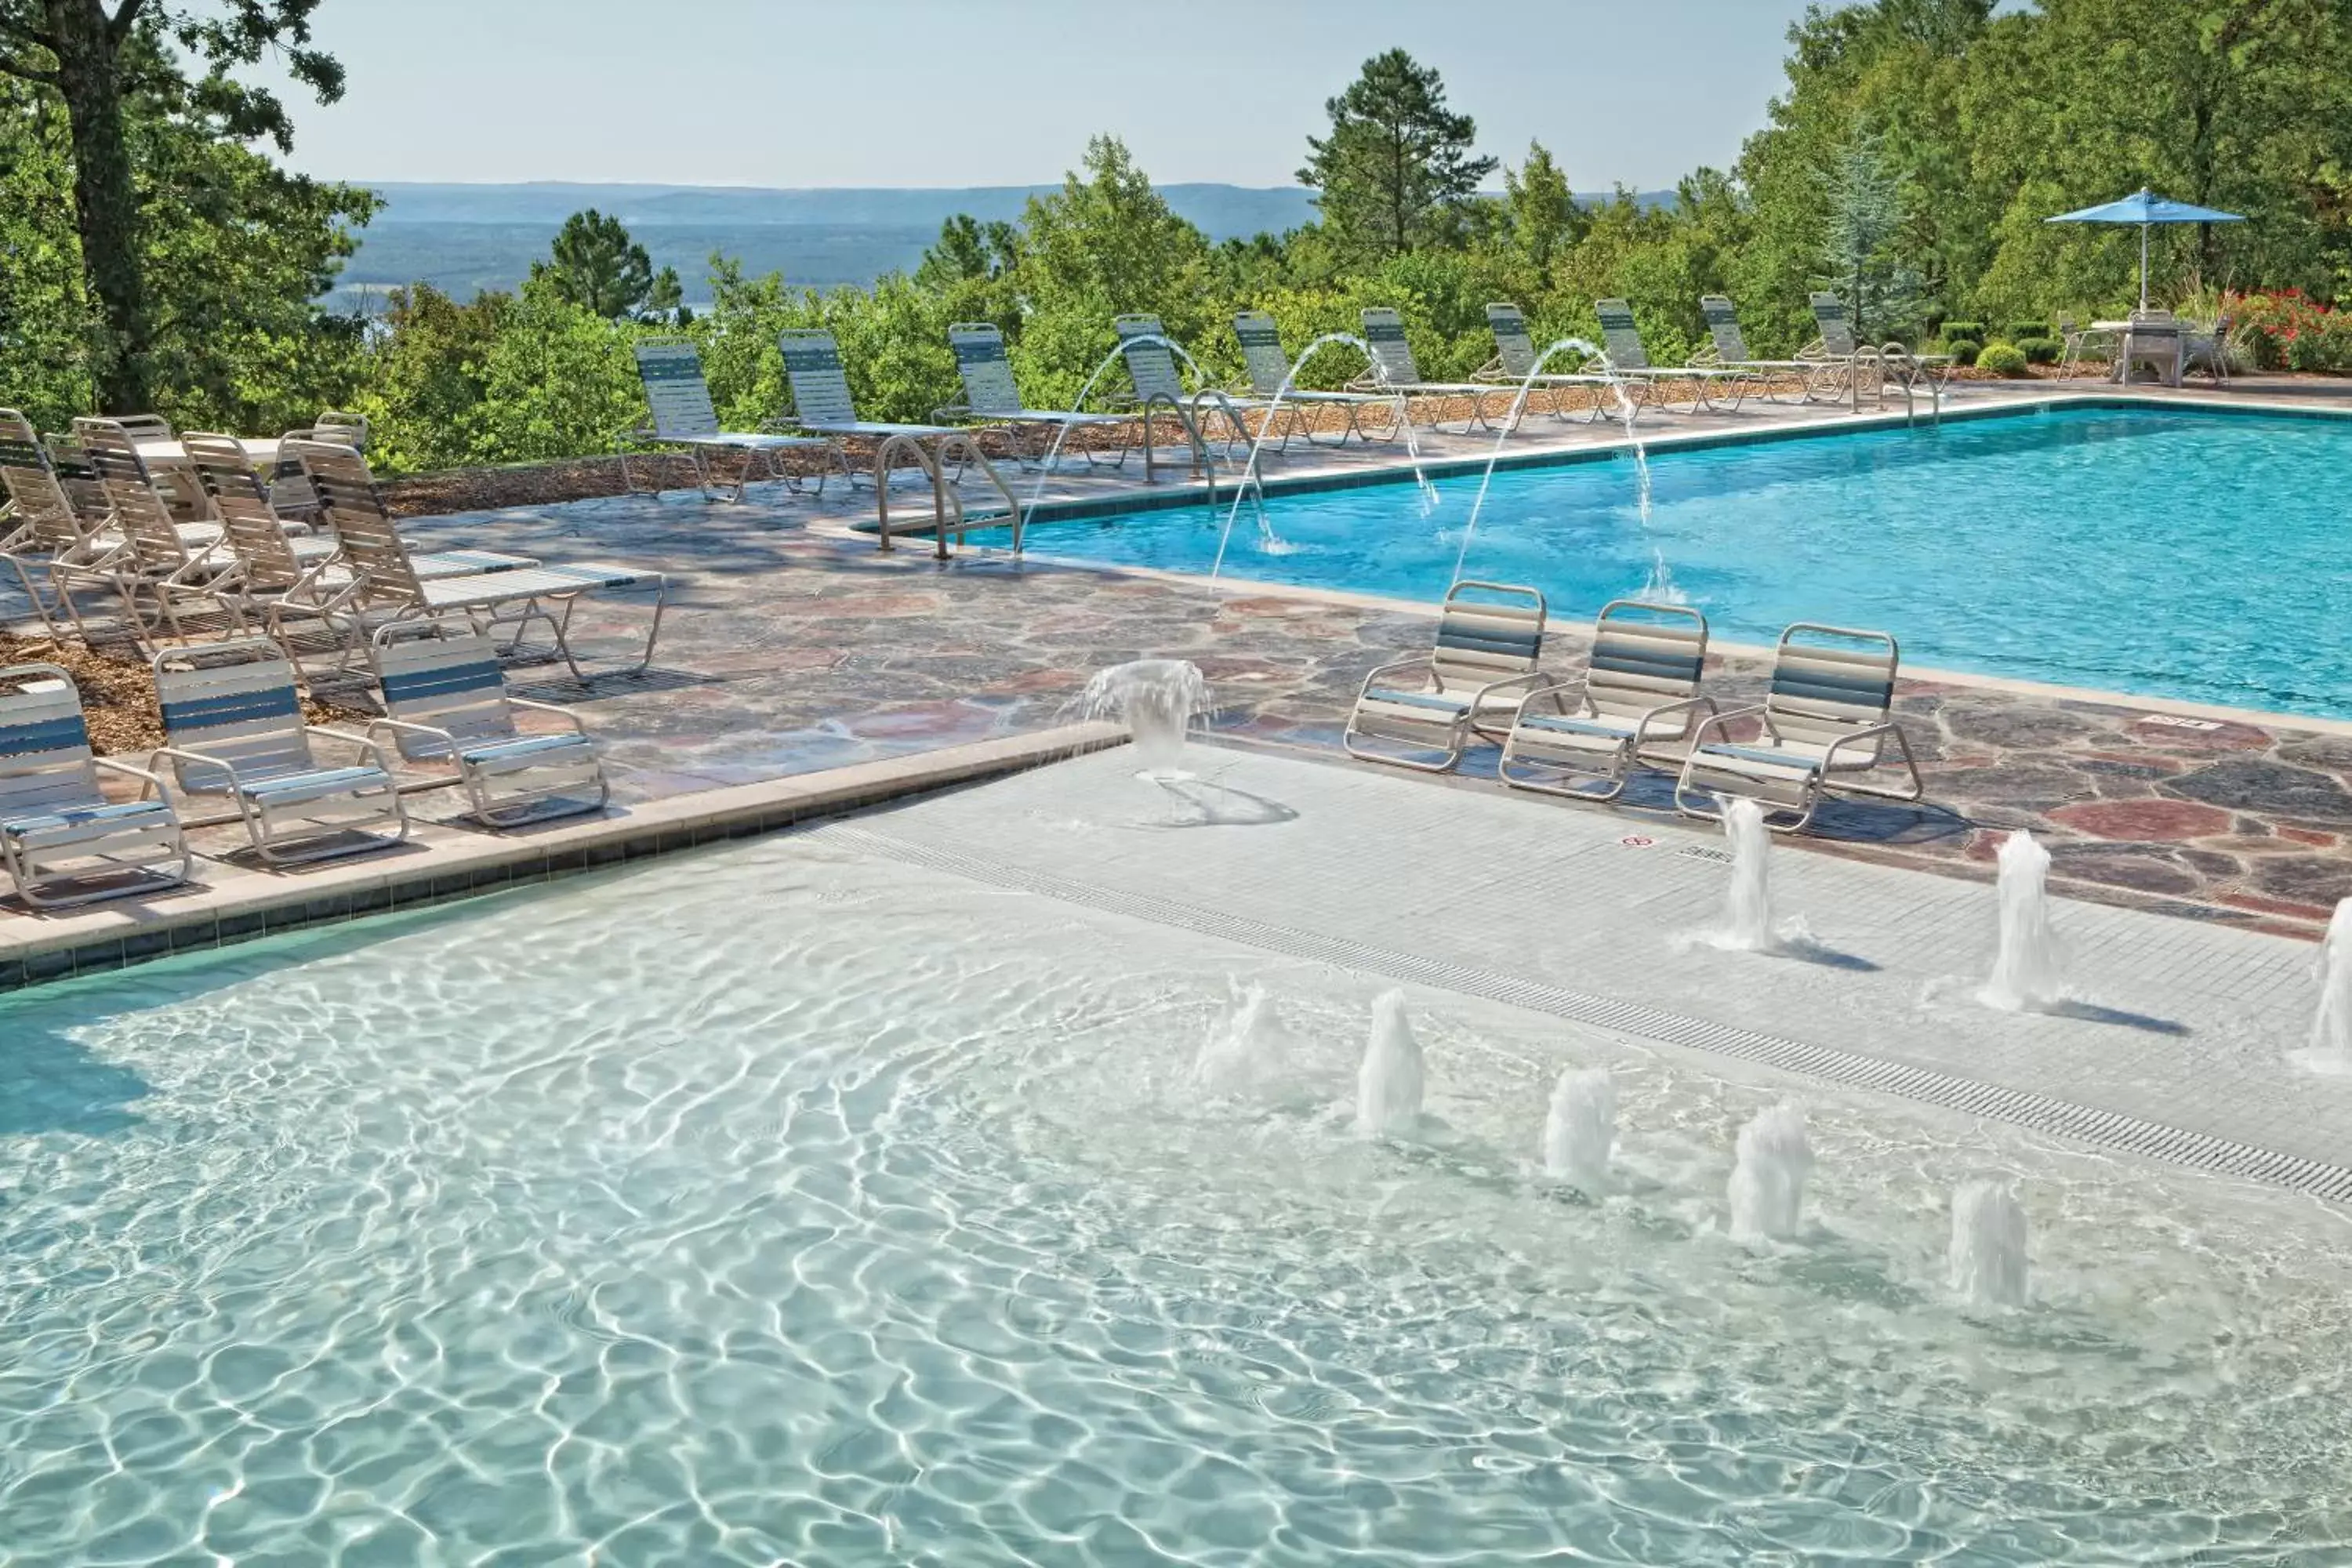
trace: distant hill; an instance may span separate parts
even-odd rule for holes
[[[868,282],[890,270],[912,270],[947,217],[964,212],[983,220],[1018,218],[1029,197],[1059,189],[1058,184],[955,188],[790,189],[551,183],[504,184],[382,183],[372,185],[387,205],[362,235],[359,252],[347,265],[334,297],[345,301],[422,279],[462,300],[482,289],[514,289],[570,214],[591,206],[621,218],[660,266],[675,266],[696,300],[713,250],[739,258],[752,275],[779,270],[793,284],[823,288]],[[1313,218],[1312,192],[1303,187],[1255,188],[1216,184],[1179,184],[1158,187],[1174,210],[1216,239],[1288,230]],[[1672,200],[1671,193],[1643,193],[1645,205]]]

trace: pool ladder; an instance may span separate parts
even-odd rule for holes
[[[1883,410],[1890,381],[1900,387],[1905,396],[1906,426],[1916,426],[1918,417],[1917,395],[1923,388],[1928,397],[1931,426],[1940,426],[1942,384],[1933,372],[1904,343],[1890,342],[1874,348],[1865,348],[1855,357],[1851,380],[1853,411],[1862,412],[1864,368],[1867,363],[1876,365],[1874,406]]]
[[[938,560],[950,559],[949,541],[972,531],[1005,527],[1012,531],[1012,552],[1018,557],[1024,546],[1024,515],[1017,500],[979,445],[977,432],[958,430],[944,436],[893,435],[882,442],[874,454],[879,543],[885,552],[893,549],[889,476],[898,456],[908,456],[929,479],[932,502],[930,520],[901,524],[901,534],[931,535]],[[975,468],[997,494],[978,510],[968,510],[961,486],[965,474]]]

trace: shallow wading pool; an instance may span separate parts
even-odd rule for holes
[[[1892,630],[1912,664],[2270,710],[2352,718],[2352,665],[2336,656],[2352,595],[2352,558],[2345,549],[2344,475],[2352,472],[2352,421],[2179,409],[2060,409],[1949,420],[1939,427],[1843,432],[1658,454],[1650,459],[1654,504],[1645,527],[1632,457],[1498,469],[1466,554],[1462,534],[1479,485],[1477,473],[1436,480],[1433,506],[1412,480],[1272,495],[1261,531],[1251,506],[1242,506],[1223,563],[1226,576],[1432,601],[1444,595],[1459,555],[1465,576],[1540,586],[1557,615],[1587,619],[1611,598],[1656,591],[1661,581],[1707,614],[1718,636],[1767,644],[1797,619]],[[1223,503],[1040,524],[1027,543],[1038,554],[1207,574],[1230,510]]]
[[[1723,1234],[1730,1134],[1787,1086],[1701,1071],[1691,1058],[1444,990],[1410,994],[1431,1087],[1418,1133],[1374,1141],[1349,1122],[1371,978],[875,855],[822,833],[722,848],[541,890],[160,963],[0,1002],[0,1562],[659,1563],[1537,1562],[2323,1562],[2352,1538],[2342,1481],[2352,1469],[2352,1233],[2333,1207],[1861,1096],[1806,1092],[1819,1167],[1796,1241],[1738,1245]],[[1962,1306],[1945,1279],[1946,1199],[1955,1180],[1990,1167],[2015,1174],[2035,1222],[2033,1305],[2017,1312]],[[1574,1064],[1612,1068],[1622,1106],[1613,1188],[1596,1201],[1554,1185],[1531,1164],[1548,1088]],[[1192,1068],[1240,980],[1266,985],[1290,1038],[1244,1093],[1206,1092]]]

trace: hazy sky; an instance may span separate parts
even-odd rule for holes
[[[1418,0],[327,0],[315,15],[318,38],[348,66],[348,95],[331,108],[295,99],[296,166],[321,176],[356,180],[599,181],[782,186],[1019,184],[1052,181],[1076,163],[1091,132],[1122,135],[1154,181],[1289,184],[1329,98],[1370,54],[1400,45],[1443,72],[1454,106],[1476,117],[1481,150],[1516,163],[1532,136],[1547,143],[1580,189],[1663,186],[1698,163],[1728,164],[1780,84],[1785,33],[1804,0],[1510,0],[1478,5]]]

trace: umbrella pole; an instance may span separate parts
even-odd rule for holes
[[[2147,307],[2148,254],[2148,243],[2149,225],[2144,222],[2141,226],[2139,308],[2144,312]]]

